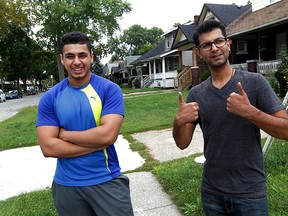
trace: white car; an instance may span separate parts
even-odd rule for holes
[[[0,91],[0,104],[3,100],[5,102],[6,101],[6,97],[3,91],[2,90],[1,88]]]

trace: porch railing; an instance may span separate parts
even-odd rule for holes
[[[177,89],[182,89],[189,88],[189,87],[192,83],[192,71],[191,67],[185,67],[174,79],[174,88]]]
[[[257,65],[257,72],[262,74],[266,74],[268,72],[276,72],[278,68],[278,67],[281,63],[281,60],[270,60],[272,61],[268,61],[258,62]],[[246,63],[242,63],[240,64],[232,64],[231,66],[235,69],[246,70],[247,72],[248,68],[248,64]]]
[[[267,73],[268,72],[276,72],[278,68],[278,67],[281,63],[281,60],[272,60],[274,61],[259,62],[257,65],[257,72],[263,74]]]
[[[141,81],[141,88],[145,88],[148,87],[149,83],[150,83],[150,79],[149,76],[143,76],[143,79]]]
[[[241,70],[247,71],[248,67],[247,63],[242,63],[240,64],[234,64],[230,65],[236,70],[236,69]]]

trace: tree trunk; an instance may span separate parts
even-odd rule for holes
[[[63,80],[65,77],[64,72],[64,68],[60,60],[60,56],[57,57],[57,62],[59,77],[59,81]]]
[[[4,92],[4,83],[2,75],[2,71],[0,71],[0,76],[1,84],[1,88]]]

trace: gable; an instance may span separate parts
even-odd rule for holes
[[[184,44],[188,44],[193,42],[193,35],[197,28],[197,25],[194,23],[190,24],[179,25],[176,33],[175,38],[173,42],[172,48],[174,49],[184,45]]]
[[[250,5],[242,6],[241,6],[234,4],[227,5],[223,4],[209,4],[205,3],[203,6],[199,19],[198,23],[202,23],[204,21],[208,19],[213,19],[217,20],[221,22],[226,26],[228,25],[244,13],[252,7]]]
[[[179,30],[176,35],[175,40],[174,44],[175,43],[178,44],[178,43],[187,39],[187,38],[181,29],[179,27]]]

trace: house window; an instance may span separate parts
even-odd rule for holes
[[[237,41],[237,53],[235,53],[239,55],[244,54],[248,54],[247,47],[247,41]]]
[[[167,42],[167,48],[171,47],[170,46],[170,44],[168,40]]]

